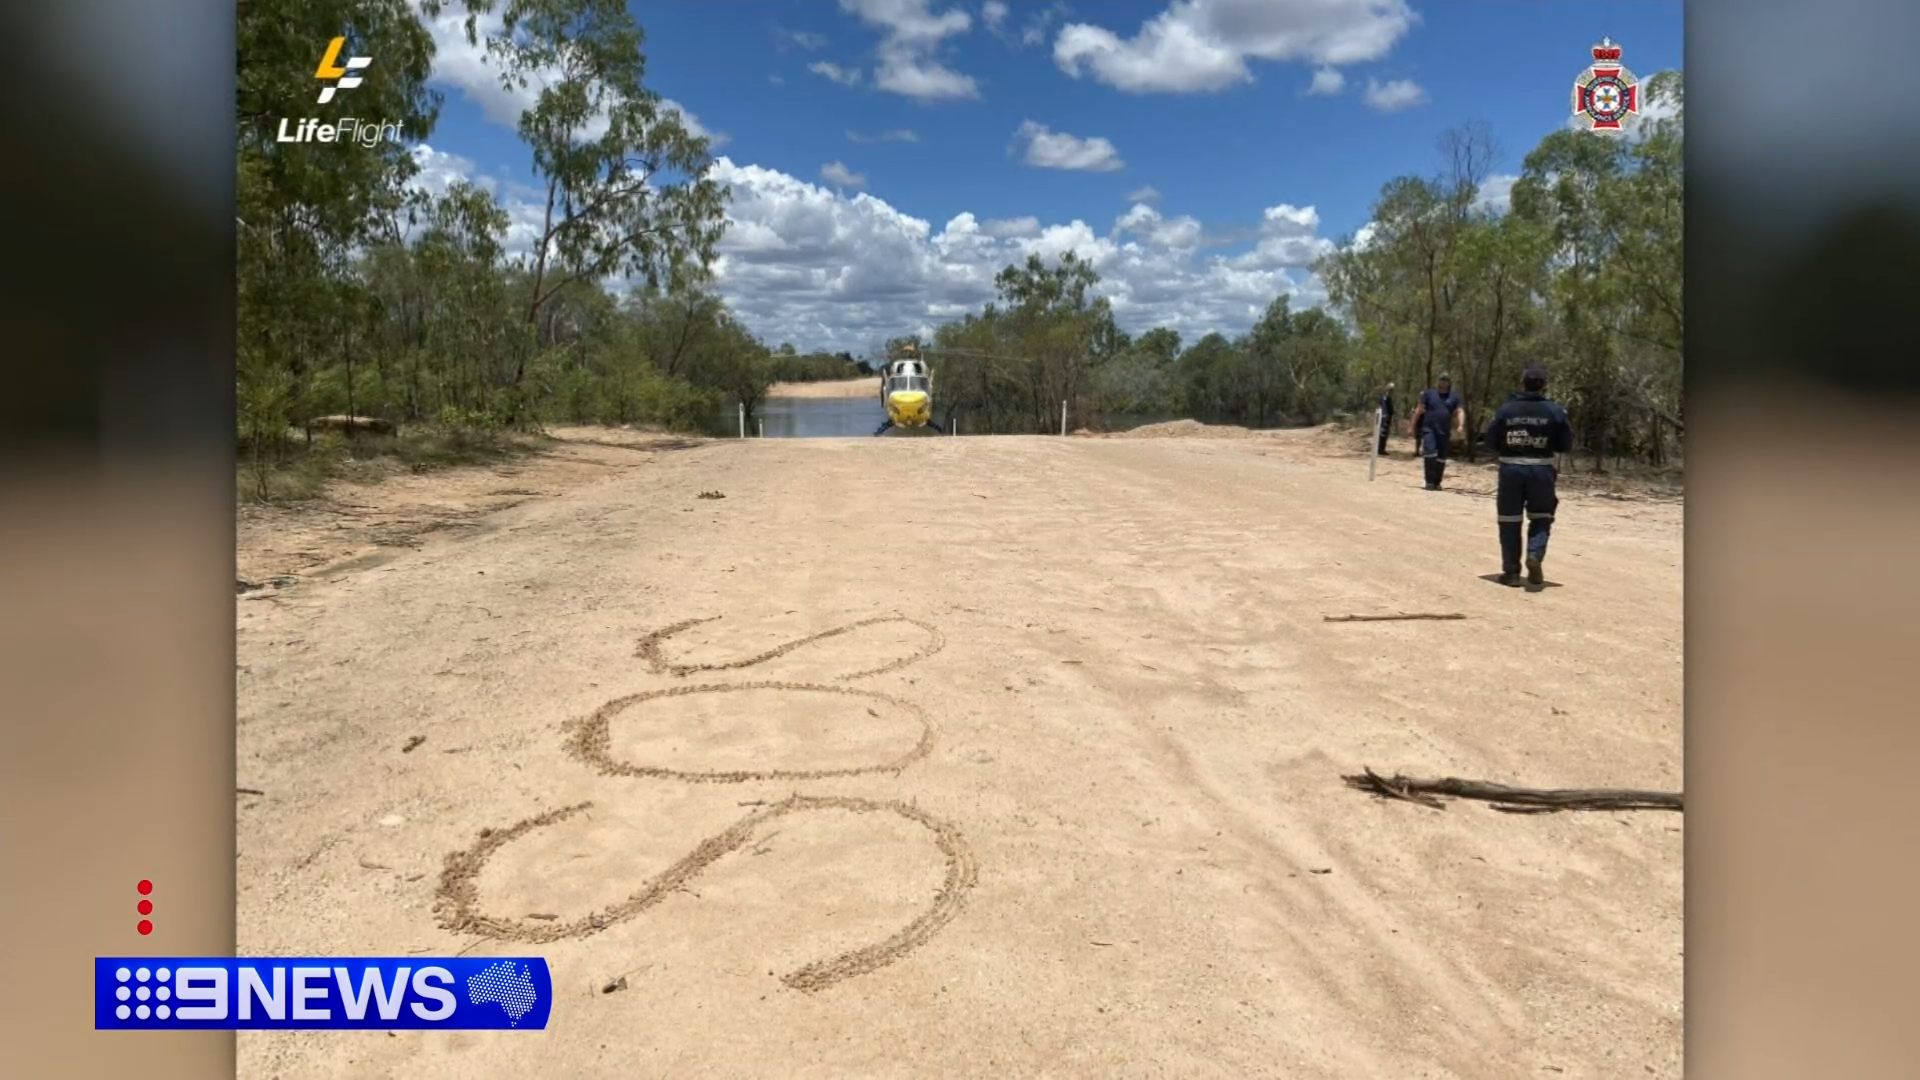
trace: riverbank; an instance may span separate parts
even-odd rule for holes
[[[875,376],[858,379],[792,383],[775,383],[767,393],[767,398],[807,399],[877,398],[881,381]]]

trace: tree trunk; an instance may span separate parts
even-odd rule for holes
[[[541,307],[546,298],[541,294],[549,255],[548,251],[553,235],[553,212],[557,191],[557,180],[549,179],[542,235],[536,255],[535,270],[526,322],[534,329],[537,338],[537,322]],[[524,351],[518,359],[512,386],[517,389],[523,382],[526,360]]]
[[[351,326],[346,324],[343,328],[343,352],[346,371],[347,416],[356,416],[354,394],[354,369]],[[348,432],[349,442],[353,439],[354,431],[350,428]]]

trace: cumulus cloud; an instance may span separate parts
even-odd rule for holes
[[[1130,193],[1126,197],[1127,202],[1135,204],[1144,203],[1150,204],[1160,201],[1162,196],[1156,189],[1149,185],[1140,188]]]
[[[1322,68],[1316,71],[1308,91],[1311,96],[1330,96],[1339,94],[1345,88],[1346,78],[1338,69]]]
[[[1029,215],[1013,219],[990,220],[980,228],[988,236],[998,238],[1034,237],[1040,234],[1042,227],[1037,217]]]
[[[1009,44],[1024,48],[1043,44],[1046,40],[1049,28],[1070,10],[1062,0],[1058,0],[1043,8],[1029,3],[1022,8],[1027,18],[1017,29],[1011,17],[1011,6],[1001,0],[987,0],[981,10],[981,23],[992,35]]]
[[[917,326],[936,324],[975,310],[993,298],[993,279],[998,270],[1037,254],[1051,261],[1071,250],[1091,262],[1104,278],[1096,289],[1111,300],[1121,325],[1135,334],[1156,325],[1171,326],[1190,340],[1211,331],[1244,333],[1276,295],[1290,292],[1301,307],[1322,301],[1325,291],[1303,267],[1332,244],[1313,234],[1320,221],[1312,208],[1276,207],[1267,213],[1260,244],[1246,256],[1206,254],[1200,222],[1188,216],[1166,216],[1137,203],[1103,232],[1081,220],[1046,225],[1034,217],[982,221],[971,213],[959,212],[938,228],[864,192],[848,197],[773,170],[720,160],[713,173],[734,192],[728,211],[731,223],[716,271],[721,292],[749,326],[769,340],[792,340],[807,347],[862,350]]]
[[[1519,176],[1511,174],[1494,174],[1482,183],[1471,206],[1473,210],[1502,214],[1510,208],[1512,189]]]
[[[865,187],[867,178],[862,174],[855,172],[839,161],[834,161],[822,167],[820,171],[821,178],[838,187],[860,189]]]
[[[408,186],[433,196],[444,195],[452,184],[464,180],[492,191],[496,186],[492,178],[479,175],[475,163],[466,157],[437,149],[426,143],[419,143],[410,150],[417,172],[409,179]]]
[[[1265,209],[1256,242],[1251,250],[1230,260],[1235,267],[1246,270],[1308,269],[1321,257],[1337,250],[1337,244],[1320,234],[1320,219],[1314,206],[1296,207],[1289,204],[1281,204]]]
[[[958,7],[937,13],[932,8],[933,0],[838,0],[841,8],[884,34],[877,52],[878,63],[872,80],[877,88],[922,102],[971,99],[979,97],[978,80],[948,68],[934,55],[946,39],[969,32],[973,18]]]
[[[1320,221],[1313,209],[1281,205],[1267,211],[1253,249],[1239,254],[1213,252],[1199,220],[1136,203],[1102,230],[1080,219],[1048,224],[1033,216],[983,220],[968,212],[957,213],[938,228],[869,194],[831,182],[811,183],[774,169],[734,162],[723,155],[709,175],[732,190],[727,227],[714,268],[717,290],[748,327],[767,341],[791,340],[804,349],[866,351],[893,337],[975,312],[994,297],[993,279],[1000,270],[1035,253],[1051,261],[1071,250],[1091,262],[1103,277],[1096,291],[1110,299],[1122,328],[1134,333],[1169,325],[1189,341],[1214,330],[1233,336],[1246,331],[1275,296],[1288,292],[1300,308],[1325,300],[1324,288],[1306,269],[1311,255],[1332,245],[1316,234]],[[513,255],[531,251],[544,207],[539,194],[517,184],[497,184],[496,190],[512,222],[506,246]],[[416,152],[424,167],[414,183],[491,182],[472,172],[471,161],[426,148]]]
[[[1089,22],[1064,25],[1055,41],[1054,58],[1061,70],[1074,77],[1089,77],[1127,92],[1201,93],[1218,91],[1253,80],[1248,60],[1309,62],[1329,68],[1381,59],[1407,33],[1417,18],[1405,0],[1176,0],[1166,10],[1146,21],[1130,39]]]
[[[1143,239],[1152,246],[1176,252],[1190,252],[1201,246],[1204,230],[1202,224],[1195,218],[1185,215],[1169,219],[1144,203],[1137,203],[1116,221],[1114,234],[1129,234]]]
[[[1425,103],[1427,99],[1426,91],[1412,80],[1400,79],[1382,83],[1370,78],[1362,98],[1368,106],[1383,112],[1399,111]]]
[[[433,37],[436,49],[432,80],[453,87],[480,108],[488,121],[510,128],[517,128],[520,116],[535,103],[548,78],[536,72],[525,87],[503,85],[500,66],[485,54],[485,41],[501,34],[504,25],[497,13],[478,17],[480,44],[470,44],[464,31],[465,13],[447,10],[437,17],[421,19]],[[660,109],[677,115],[689,134],[708,139],[710,149],[717,149],[729,143],[730,137],[705,127],[694,114],[673,100],[661,98]],[[606,133],[608,122],[603,114],[590,120],[581,134],[589,139]]]
[[[1067,133],[1055,132],[1029,119],[1016,132],[1012,149],[1022,154],[1025,163],[1038,167],[1068,170],[1097,171],[1115,171],[1124,167],[1124,163],[1113,144],[1104,137],[1080,138]]]
[[[857,86],[863,77],[860,69],[845,67],[828,61],[818,61],[809,65],[809,70],[843,86]]]
[[[910,129],[895,129],[870,135],[849,130],[845,133],[849,141],[860,144],[892,142],[919,143],[920,137]]]

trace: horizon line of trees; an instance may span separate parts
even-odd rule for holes
[[[636,424],[712,432],[730,403],[757,410],[773,382],[848,378],[874,369],[847,353],[767,346],[714,293],[711,270],[730,192],[708,179],[709,149],[643,82],[642,32],[621,0],[465,0],[469,38],[487,48],[508,86],[542,85],[518,127],[546,208],[525,256],[508,255],[508,215],[491,191],[461,181],[434,195],[420,190],[410,147],[276,143],[272,119],[307,107],[312,44],[347,30],[355,52],[382,58],[356,93],[356,106],[427,138],[441,103],[427,85],[435,47],[423,23],[457,0],[245,0],[238,17],[238,440],[262,467],[291,452],[288,431],[316,415],[344,413],[467,429],[533,428],[548,422]],[[1315,266],[1331,294],[1326,307],[1298,310],[1282,295],[1244,335],[1208,334],[1189,344],[1165,327],[1132,336],[1118,330],[1094,269],[1074,254],[1005,267],[984,309],[936,328],[931,341],[943,413],[966,413],[968,433],[1057,431],[1062,400],[1076,428],[1147,415],[1269,427],[1365,409],[1389,378],[1408,390],[1450,370],[1476,424],[1529,361],[1548,364],[1588,454],[1663,462],[1682,433],[1681,84],[1677,71],[1650,79],[1646,96],[1672,113],[1630,140],[1556,131],[1528,155],[1505,213],[1479,202],[1496,153],[1482,125],[1447,133],[1438,175],[1390,180],[1376,201],[1369,244],[1349,244]],[[482,39],[475,15],[500,15],[499,36]]]
[[[1317,423],[1336,413],[1370,414],[1377,395],[1392,381],[1404,401],[1446,371],[1463,401],[1469,430],[1478,432],[1530,363],[1550,369],[1550,394],[1568,406],[1576,427],[1576,450],[1602,469],[1609,460],[1669,465],[1684,436],[1683,82],[1680,72],[1662,72],[1644,85],[1647,104],[1658,108],[1631,137],[1614,138],[1566,129],[1549,134],[1527,155],[1504,210],[1482,197],[1500,154],[1485,124],[1467,124],[1439,138],[1440,169],[1432,176],[1401,176],[1382,185],[1364,244],[1351,237],[1313,267],[1329,289],[1327,304],[1300,311],[1282,294],[1243,335],[1210,333],[1190,343],[1165,326],[1131,336],[1118,329],[1092,267],[1070,252],[1050,267],[1036,256],[999,274],[995,302],[935,329],[931,343],[941,411],[966,414],[969,432],[1056,432],[1064,400],[1071,426],[1100,427],[1175,416],[1255,427]]]

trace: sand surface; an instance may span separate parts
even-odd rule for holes
[[[845,398],[871,398],[879,395],[880,381],[878,376],[857,379],[810,382],[774,383],[766,393],[769,398],[832,399]]]
[[[558,994],[546,1033],[240,1034],[241,1075],[253,1077],[906,1077],[1675,1078],[1681,1070],[1682,817],[1669,812],[1508,815],[1465,801],[1441,811],[1351,791],[1339,778],[1362,767],[1549,787],[1681,787],[1681,505],[1568,489],[1542,591],[1500,588],[1488,470],[1455,463],[1448,492],[1428,493],[1401,444],[1371,485],[1351,439],[1322,431],[1231,437],[579,441],[525,463],[389,480],[312,509],[243,515],[242,572],[283,577],[237,597],[240,788],[238,913],[242,953],[545,955]],[[1326,622],[1329,614],[1465,613],[1460,621]]]

